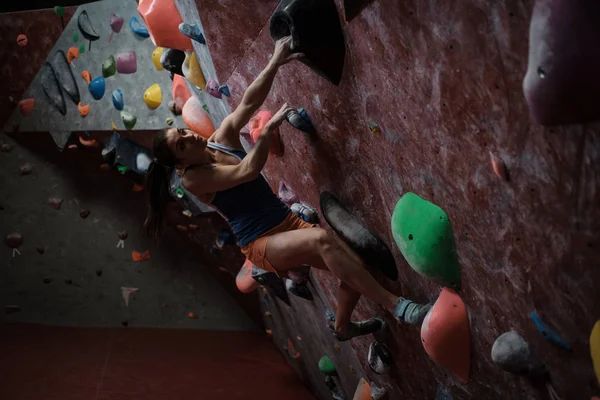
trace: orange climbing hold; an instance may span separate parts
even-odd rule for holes
[[[32,98],[27,98],[29,99],[25,99],[18,102],[18,107],[20,114],[26,117],[30,116],[34,107],[35,100]]]
[[[79,49],[75,47],[72,47],[68,49],[67,55],[68,63],[70,64],[73,60],[74,59],[79,57]]]
[[[174,74],[172,85],[172,96],[175,103],[179,109],[183,109],[184,106],[188,100],[191,96],[191,95],[183,77],[177,74]]]
[[[496,175],[500,178],[506,181],[509,181],[509,176],[507,168],[504,162],[501,158],[490,152],[490,158],[493,170]]]
[[[182,116],[185,123],[191,130],[207,139],[214,133],[215,129],[210,118],[203,108],[201,103],[194,95],[186,102],[182,112]]]
[[[361,378],[354,394],[353,400],[371,400],[371,387],[369,383],[363,378]]]
[[[106,163],[104,163],[100,165],[100,169],[105,170],[110,170],[110,165]]]
[[[197,319],[198,317],[199,316],[195,313],[191,312],[188,313],[188,318],[193,319]]]
[[[81,72],[82,79],[83,78],[89,85],[91,81],[91,78],[90,73],[86,70],[85,70]]]
[[[252,278],[252,263],[248,258],[246,260],[238,273],[236,277],[236,285],[240,292],[245,293],[250,293],[258,288],[260,285],[257,281]]]
[[[449,288],[444,288],[435,304],[422,323],[421,332],[422,343],[427,353],[436,363],[452,372],[464,384],[468,384],[470,365],[470,331],[468,315],[465,304],[455,291]]]
[[[193,49],[191,39],[184,35],[179,30],[179,26],[183,21],[181,16],[175,5],[174,0],[140,0],[137,9],[145,23],[153,43],[157,46],[185,51]]]
[[[144,190],[144,186],[136,183],[134,183],[132,188],[133,192],[140,192]]]
[[[85,140],[82,136],[79,136],[79,141],[84,147],[95,148],[99,147],[99,143],[94,139]]]
[[[270,329],[266,329],[265,331],[268,336],[269,334],[269,336],[273,334],[272,330]]]
[[[261,110],[249,121],[248,126],[250,130],[250,134],[254,142],[256,143],[261,132],[264,127],[269,121],[272,117],[272,114],[265,110]],[[280,157],[283,155],[283,147],[280,138],[278,129],[276,129],[273,134],[272,139],[270,146],[269,152],[273,155]]]
[[[142,253],[136,251],[132,251],[132,260],[136,262],[146,261],[150,259],[150,251],[148,250]]]
[[[82,105],[82,103],[80,101],[78,104],[78,110],[80,114],[81,117],[84,118],[89,114],[90,107],[89,103],[88,105]]]

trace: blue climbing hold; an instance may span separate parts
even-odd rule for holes
[[[179,24],[179,29],[181,33],[198,42],[206,46],[206,42],[205,38],[197,25],[193,24],[188,24],[183,22]]]
[[[90,93],[95,100],[99,100],[104,96],[105,90],[105,81],[104,77],[100,76],[91,81],[88,87]]]
[[[224,85],[219,86],[218,91],[222,94],[229,98],[231,97],[230,91],[228,86],[226,84]]]
[[[147,38],[150,36],[148,30],[144,24],[137,19],[137,17],[133,16],[130,21],[129,25],[132,31],[136,34],[145,38]]]
[[[124,102],[123,93],[121,89],[115,89],[112,93],[112,101],[115,108],[120,111],[123,110],[124,106]]]
[[[571,351],[571,347],[569,343],[565,340],[555,331],[551,328],[543,321],[541,319],[537,313],[531,312],[530,316],[539,332],[543,335],[543,337],[555,345],[568,351]]]

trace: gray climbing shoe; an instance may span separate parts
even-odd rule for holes
[[[422,323],[423,320],[432,307],[432,304],[422,305],[406,299],[400,296],[397,301],[396,306],[393,312],[394,317],[401,322],[408,324],[413,324],[417,325]]]
[[[370,318],[370,319],[358,322],[350,322],[345,333],[340,333],[336,332],[334,328],[330,326],[337,340],[341,342],[347,341],[355,337],[360,336],[366,335],[377,332],[381,330],[385,327],[385,321],[381,319],[377,318]]]
[[[385,345],[377,341],[375,341],[370,344],[367,360],[369,366],[373,372],[380,375],[385,374],[394,363],[394,361],[390,351]]]

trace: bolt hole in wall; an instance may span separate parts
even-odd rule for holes
[[[540,65],[537,70],[539,77],[543,79],[544,77],[545,79],[545,72]]]

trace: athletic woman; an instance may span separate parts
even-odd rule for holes
[[[226,219],[235,235],[242,252],[252,263],[265,270],[277,273],[307,265],[330,272],[340,279],[335,325],[335,333],[339,340],[346,340],[359,335],[371,333],[382,327],[382,320],[375,318],[361,322],[351,322],[350,318],[361,294],[381,304],[400,321],[409,324],[420,324],[431,306],[418,304],[388,292],[368,273],[362,260],[343,242],[333,234],[299,219],[273,192],[261,172],[268,158],[269,149],[274,130],[281,125],[291,108],[285,103],[264,127],[252,151],[246,154],[240,142],[239,133],[266,99],[278,70],[283,65],[302,56],[290,52],[290,37],[277,41],[271,61],[246,91],[238,108],[228,116],[208,140],[187,129],[166,129],[155,138],[153,146],[154,158],[147,173],[147,187],[149,195],[149,211],[145,225],[151,235],[159,235],[166,206],[170,199],[168,183],[173,168],[180,170],[183,186],[202,201],[214,207]]]

